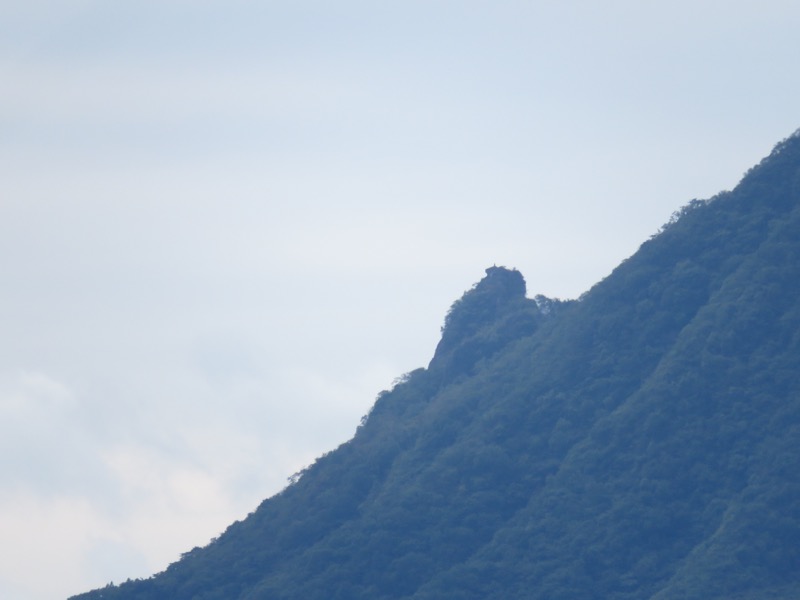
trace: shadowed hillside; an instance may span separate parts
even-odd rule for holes
[[[733,189],[707,201],[692,201],[631,257],[576,302],[528,297],[521,273],[498,266],[451,306],[431,364],[406,375],[391,391],[381,393],[353,439],[320,458],[293,483],[206,547],[192,550],[161,574],[74,597],[81,600],[410,599],[753,600],[800,597],[800,137],[796,134],[780,144]]]

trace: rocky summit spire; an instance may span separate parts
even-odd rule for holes
[[[451,306],[443,327],[443,343],[446,338],[468,335],[490,322],[497,319],[510,305],[517,304],[524,300],[526,292],[526,284],[522,275],[518,270],[501,267],[493,266],[486,269],[486,276]]]
[[[486,276],[452,305],[442,328],[442,336],[430,365],[431,369],[442,369],[451,374],[468,372],[479,356],[486,358],[487,346],[498,347],[513,338],[533,332],[538,315],[536,303],[526,298],[526,283],[521,273],[515,269],[493,266],[486,269]],[[507,320],[516,315],[515,325],[510,327]],[[494,334],[487,337],[487,332]]]

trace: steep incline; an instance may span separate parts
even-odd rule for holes
[[[741,600],[800,596],[800,173],[800,136],[784,141],[731,192],[689,205],[633,256],[576,302],[526,299],[525,282],[519,272],[497,267],[453,305],[430,366],[410,373],[392,391],[382,393],[354,438],[312,464],[302,477],[204,549],[195,549],[159,576],[81,595],[80,599],[427,599],[737,599]]]
[[[428,583],[415,597],[516,598],[752,598],[797,597],[800,586],[800,293],[800,219],[797,139],[792,140],[752,173],[738,189],[707,204],[697,204],[588,295],[570,319],[573,328],[584,310],[595,320],[577,326],[593,340],[591,353],[581,358],[595,383],[635,372],[636,354],[654,367],[639,369],[643,379],[606,414],[601,414],[611,394],[601,391],[562,398],[561,419],[590,419],[544,487],[486,546],[466,563]],[[612,391],[625,386],[609,382]]]

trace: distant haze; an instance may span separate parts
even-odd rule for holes
[[[124,578],[148,576],[209,539],[286,485],[286,478],[349,437],[380,391],[405,372],[428,364],[448,307],[493,264],[519,268],[531,294],[576,298],[631,253],[683,204],[733,187],[744,172],[798,126],[800,5],[793,2],[495,2],[280,2],[32,0],[0,4],[0,445],[0,597],[36,600],[63,597]]]

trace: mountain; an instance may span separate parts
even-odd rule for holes
[[[800,132],[783,141],[730,192],[685,206],[633,255],[578,300],[565,302],[527,294],[521,273],[497,266],[452,306],[430,365],[405,375],[391,391],[382,392],[352,439],[319,459],[286,488],[204,548],[195,548],[159,575],[76,596],[80,600],[410,599],[755,600],[800,597]]]

